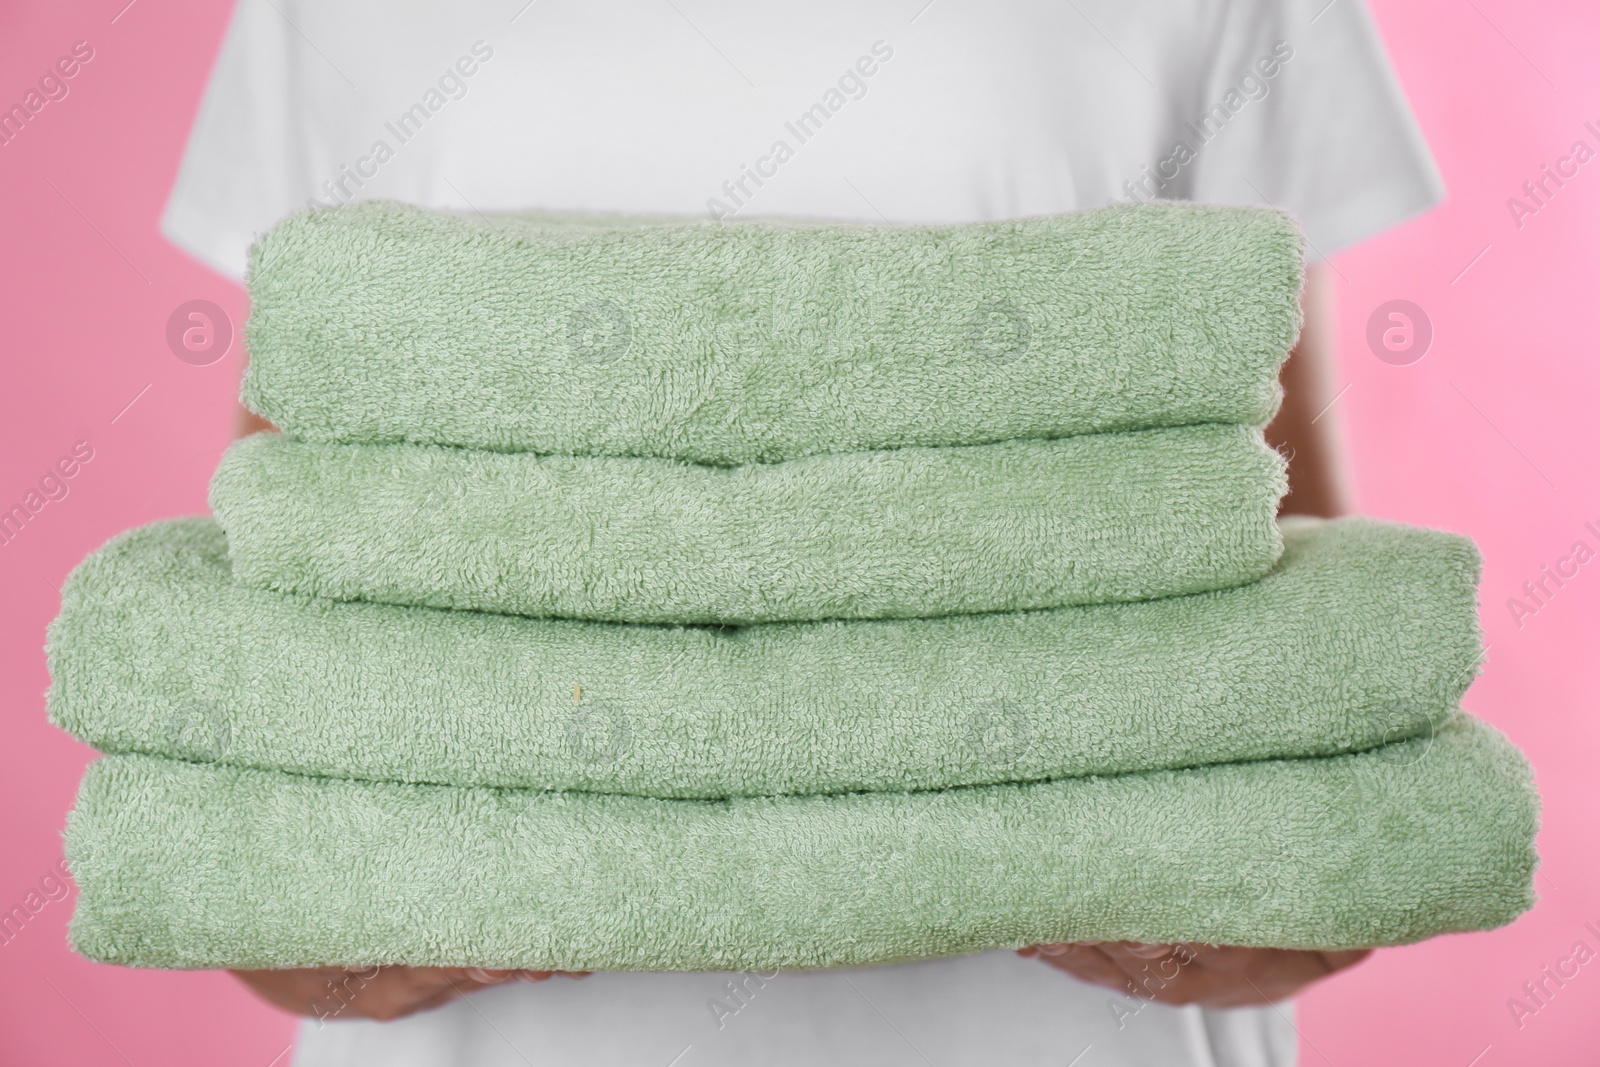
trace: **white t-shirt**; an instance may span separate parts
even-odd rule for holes
[[[162,225],[167,237],[224,273],[242,277],[248,243],[284,215],[307,205],[379,197],[483,213],[530,207],[738,216],[795,215],[902,222],[952,222],[1055,213],[1150,197],[1280,205],[1297,213],[1318,259],[1431,206],[1443,189],[1360,0],[815,0],[755,3],[729,0],[457,0],[449,4],[363,0],[239,0]],[[708,1004],[734,975],[614,974],[497,988],[437,1011],[390,1024],[338,1021],[302,1029],[298,1067],[542,1064],[805,1064],[972,1063],[1274,1067],[1294,1061],[1288,1008],[1211,1011],[1144,1006],[1008,952],[857,971],[779,975],[720,1020]]]

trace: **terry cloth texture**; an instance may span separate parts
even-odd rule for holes
[[[69,579],[50,637],[51,715],[62,726],[105,752],[139,752],[334,777],[707,798],[937,788],[1353,751],[1429,730],[1454,709],[1478,666],[1477,555],[1470,542],[1454,535],[1357,519],[1286,523],[1284,557],[1265,580],[1230,590],[1137,603],[930,619],[778,624],[723,628],[614,625],[324,600],[262,591],[231,581],[224,534],[210,519],[182,519],[125,533],[85,561]]]
[[[245,402],[287,432],[315,441],[434,444],[550,454],[659,456],[722,466],[910,446],[964,445],[1205,422],[1263,424],[1278,404],[1277,370],[1298,333],[1302,240],[1293,219],[1278,210],[1178,204],[1126,205],[1054,217],[937,227],[458,215],[384,202],[366,202],[290,217],[262,237],[250,254]]]
[[[1264,576],[1282,550],[1274,513],[1285,485],[1282,459],[1252,427],[1214,425],[976,446],[825,455],[725,469],[652,458],[544,456],[430,447],[312,444],[265,432],[230,448],[212,484],[212,506],[226,531],[235,579],[265,588],[324,597],[604,621],[735,624],[834,618],[921,617],[1155,598],[1235,586]]]
[[[70,936],[90,959],[143,966],[191,968],[404,964],[588,970],[759,970],[845,966],[1080,938],[1332,949],[1390,944],[1505,924],[1530,906],[1537,802],[1521,755],[1490,728],[1460,715],[1432,735],[1357,755],[932,792],[702,801],[354,782],[131,756],[106,756],[90,768],[67,828],[66,854],[80,892]]]

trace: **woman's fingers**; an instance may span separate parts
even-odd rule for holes
[[[1120,944],[1128,954],[1146,960],[1161,959],[1173,954],[1177,946],[1170,944],[1131,942],[1121,942]]]
[[[1079,944],[1040,946],[1039,958],[1045,963],[1078,979],[1125,993],[1128,989],[1128,976],[1097,945]]]
[[[1293,996],[1315,981],[1360,962],[1371,950],[1327,952],[1186,944],[1164,945],[1130,942],[1030,946],[1019,953],[1036,958],[1080,979],[1143,999],[1171,1005],[1199,1004],[1211,1007],[1234,1007],[1267,1003]]]
[[[545,981],[559,973],[581,978],[587,972],[478,968],[443,968],[384,966],[361,972],[332,967],[231,972],[262,999],[294,1014],[326,1019],[349,1018],[393,1019],[434,1008],[478,990],[515,981]]]

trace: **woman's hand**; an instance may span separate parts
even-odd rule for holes
[[[1373,951],[1369,949],[1328,952],[1199,945],[1148,945],[1131,942],[1081,942],[1030,946],[1017,951],[1025,957],[1034,957],[1079,979],[1148,1001],[1171,1005],[1194,1005],[1219,1008],[1257,1006],[1291,997],[1315,981],[1359,963]]]
[[[336,967],[274,970],[234,970],[230,972],[264,1001],[294,1014],[320,1018],[364,1018],[388,1021],[436,1007],[473,991],[513,981],[544,981],[557,974],[582,978],[587,972],[485,970],[477,968],[443,968],[388,966],[355,971]]]

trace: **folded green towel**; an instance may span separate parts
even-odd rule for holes
[[[778,624],[722,628],[599,624],[307,598],[258,590],[230,580],[225,537],[210,519],[183,519],[126,533],[89,558],[70,576],[50,639],[50,713],[60,725],[105,751],[151,753],[336,777],[697,797],[933,788],[1352,751],[1428,730],[1453,710],[1477,669],[1476,553],[1469,541],[1453,535],[1356,519],[1285,524],[1285,555],[1267,579],[1231,590],[1138,603],[926,619]]]
[[[288,432],[313,441],[410,442],[553,454],[655,455],[723,466],[906,446],[962,445],[1203,422],[1262,424],[1278,403],[1276,371],[1299,331],[1300,238],[1292,218],[1276,210],[1178,204],[1120,206],[1064,216],[937,227],[565,218],[438,213],[395,203],[367,202],[288,218],[252,249],[245,402]]]
[[[781,463],[718,468],[653,458],[544,456],[403,445],[313,444],[270,433],[244,439],[227,453],[212,484],[212,504],[227,535],[235,579],[266,588],[325,597],[606,621],[727,624],[834,618],[917,617],[1155,598],[1235,586],[1265,575],[1282,548],[1273,514],[1284,487],[1282,460],[1253,428],[1198,426],[964,447],[821,455]]]
[[[1537,802],[1520,754],[1489,727],[1459,716],[1430,736],[1351,756],[931,792],[701,801],[358,782],[191,764],[143,756],[108,756],[90,767],[66,831],[66,854],[80,891],[70,935],[77,950],[92,959],[138,966],[193,968],[401,964],[588,970],[730,970],[845,966],[1040,942],[1129,939],[1328,949],[1410,942],[1441,933],[1503,925],[1530,906]]]

